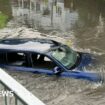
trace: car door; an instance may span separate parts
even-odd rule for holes
[[[29,71],[30,73],[30,63],[28,57],[29,53],[28,52],[24,52],[12,51],[8,51],[10,52],[6,52],[5,55],[6,61],[5,59],[6,62],[2,64],[2,67],[8,69],[6,70],[20,71],[27,71],[25,72]]]
[[[5,63],[3,63],[2,67],[8,69],[6,70],[19,71],[31,72],[36,73],[42,73],[50,75],[53,75],[54,74],[53,70],[56,65],[51,59],[46,56],[42,54],[35,53],[25,52],[9,51],[10,52],[6,52],[5,55]]]
[[[43,54],[35,53],[31,53],[30,55],[31,65],[32,63],[32,68],[31,68],[34,72],[35,73],[43,73],[49,75],[53,75],[54,74],[53,70],[56,65],[50,58]]]

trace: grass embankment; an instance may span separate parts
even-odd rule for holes
[[[8,16],[0,12],[0,28],[4,28],[5,27],[7,22],[8,22]]]

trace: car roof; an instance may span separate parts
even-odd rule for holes
[[[62,44],[53,40],[47,39],[33,38],[19,38],[17,39],[11,38],[7,39],[0,40],[0,49],[3,50],[8,50],[23,51],[29,51],[43,53],[47,52],[53,48],[57,48],[56,47],[61,45]]]

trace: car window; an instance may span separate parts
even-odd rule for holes
[[[61,46],[61,47],[53,51],[52,52],[52,56],[57,60],[63,64],[63,65],[69,69],[75,65],[76,61],[77,61],[78,53],[77,53],[67,46]]]
[[[56,65],[51,59],[44,55],[40,54],[31,54],[32,62],[33,67],[36,68],[45,69],[43,68],[49,69],[49,70],[54,68]]]
[[[9,52],[6,54],[7,58],[7,64],[11,65],[22,66],[28,66],[28,63],[26,53],[14,52]]]
[[[0,64],[2,64],[6,63],[6,53],[0,52]]]

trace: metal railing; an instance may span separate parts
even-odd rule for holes
[[[0,70],[0,105],[46,105],[42,102],[36,97],[25,88],[14,79],[4,71],[1,69]]]

